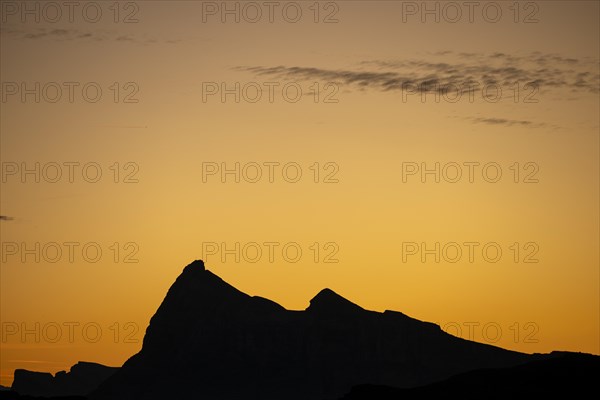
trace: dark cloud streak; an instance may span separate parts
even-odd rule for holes
[[[516,125],[527,126],[531,126],[535,124],[531,121],[521,120],[513,120],[501,118],[473,118],[472,120],[477,123],[482,123],[492,125],[498,125],[511,126]]]
[[[409,89],[421,92],[437,92],[443,94],[449,91],[468,91],[495,84],[509,87],[517,82],[525,89],[524,85],[535,86],[543,90],[550,89],[563,89],[595,93],[600,93],[600,76],[597,72],[598,61],[580,60],[553,55],[547,55],[536,52],[526,56],[513,56],[502,53],[487,55],[472,53],[460,53],[442,52],[437,55],[446,57],[449,53],[454,55],[453,61],[435,62],[427,60],[379,61],[363,61],[356,70],[340,69],[327,69],[314,67],[286,66],[267,67],[263,66],[237,67],[236,69],[246,71],[258,75],[292,79],[318,79],[339,82],[360,87],[383,91]],[[580,70],[573,69],[576,65]]]
[[[116,32],[99,30],[91,31],[83,31],[76,29],[62,29],[58,28],[52,29],[42,28],[38,28],[28,31],[21,29],[6,27],[3,26],[0,30],[2,36],[10,37],[17,40],[45,40],[68,41],[78,40],[101,41],[131,42],[141,44],[159,43],[158,39],[146,37],[140,37],[133,35],[124,35]],[[180,40],[172,39],[159,41],[164,43],[175,44]]]

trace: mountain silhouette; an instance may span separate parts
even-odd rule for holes
[[[588,398],[590,393],[598,392],[597,380],[600,375],[600,357],[588,354],[574,353],[561,353],[553,352],[551,358],[533,361],[512,367],[497,369],[483,369],[460,374],[443,381],[420,387],[407,389],[370,385],[362,385],[354,387],[352,391],[340,400],[406,400],[434,398],[458,398],[468,400],[501,400],[519,398],[528,399],[551,398],[579,399]]]
[[[583,393],[597,390],[595,383],[600,370],[600,357],[587,354],[560,352],[530,355],[461,339],[443,332],[438,325],[413,319],[400,312],[388,311],[381,313],[366,310],[329,289],[324,289],[315,296],[305,311],[291,311],[268,299],[243,293],[206,269],[202,260],[187,265],[171,287],[147,328],[142,348],[119,369],[81,362],[72,367],[69,373],[62,371],[54,375],[17,369],[11,391],[0,391],[0,399],[23,400],[48,398],[68,400],[175,399],[198,398],[216,400],[258,399],[263,400],[379,400],[427,398],[435,396],[472,399],[536,398],[547,396],[583,397]]]
[[[87,362],[80,362],[70,368],[69,372],[63,371],[57,372],[54,376],[49,373],[30,371],[22,369],[15,369],[14,378],[11,389],[22,395],[54,397],[55,396],[64,396],[85,395],[97,388],[99,384],[116,372],[120,368],[112,367],[108,367],[100,364]]]
[[[439,326],[411,318],[399,312],[387,311],[382,313],[365,310],[329,289],[324,289],[311,300],[305,311],[291,311],[268,299],[244,294],[206,269],[202,260],[197,260],[187,266],[171,287],[147,328],[141,351],[132,357],[89,396],[93,399],[131,399],[200,398],[232,400],[238,399],[317,400],[341,398],[357,385],[367,384],[409,388],[433,383],[476,369],[509,367],[548,356],[544,355],[529,355],[461,339],[443,332]]]

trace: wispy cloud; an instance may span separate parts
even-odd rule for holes
[[[514,126],[512,125],[530,126],[536,125],[532,121],[522,120],[516,120],[500,118],[472,118],[473,122],[494,125]]]
[[[332,69],[313,67],[291,66],[240,66],[236,69],[259,75],[301,80],[319,79],[338,82],[364,89],[387,91],[408,89],[431,93],[437,92],[441,94],[458,90],[464,92],[493,84],[510,86],[518,82],[522,85],[528,84],[542,89],[561,88],[576,92],[581,91],[595,93],[600,93],[600,77],[597,60],[568,58],[557,55],[535,52],[525,56],[514,56],[501,53],[486,54],[474,53],[455,53],[447,51],[435,53],[437,58],[451,58],[451,60],[412,60],[388,61],[375,60],[362,62],[354,69]]]
[[[172,39],[160,40],[156,38],[145,35],[123,34],[115,31],[101,30],[86,31],[78,29],[48,28],[35,28],[27,30],[17,27],[4,26],[0,28],[2,36],[20,40],[42,40],[65,41],[83,40],[90,41],[105,41],[130,42],[140,44],[165,43],[174,44],[181,41],[177,39]]]

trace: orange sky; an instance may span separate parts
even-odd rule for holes
[[[291,309],[304,309],[319,290],[328,287],[369,310],[399,310],[415,318],[438,323],[452,334],[528,353],[567,350],[599,354],[599,53],[599,3],[594,1],[543,1],[522,3],[517,14],[511,2],[482,2],[470,19],[467,8],[455,24],[453,10],[445,7],[421,20],[422,3],[404,2],[354,1],[320,2],[317,16],[313,2],[279,2],[270,23],[267,7],[259,18],[240,2],[239,24],[232,13],[221,21],[222,2],[140,1],[119,4],[118,14],[108,1],[74,9],[72,23],[65,7],[60,17],[36,2],[29,2],[34,14],[22,14],[22,2],[3,2],[1,39],[1,214],[10,218],[0,221],[2,252],[0,275],[0,384],[10,385],[14,368],[56,372],[81,360],[119,365],[138,350],[149,320],[182,268],[194,259],[205,258],[207,268],[246,293],[269,298]],[[439,84],[474,82],[477,89],[454,102],[430,89],[420,94],[413,88],[436,79]],[[432,169],[439,163],[439,184],[432,173],[421,177],[422,167]],[[222,176],[222,166],[232,171],[239,165],[239,184],[233,172]],[[498,262],[491,262],[498,247],[503,252]],[[457,164],[463,176],[453,184]],[[503,13],[492,23],[494,9]]]

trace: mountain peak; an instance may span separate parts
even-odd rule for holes
[[[177,280],[184,280],[200,278],[205,277],[205,272],[208,272],[205,267],[203,260],[198,259],[193,261],[185,267],[180,275]]]
[[[89,398],[96,400],[160,399],[171,398],[212,398],[226,399],[259,398],[266,400],[302,400],[320,398],[339,398],[357,384],[367,383],[403,387],[418,386],[440,380],[465,371],[514,365],[529,359],[526,355],[460,339],[442,331],[437,326],[412,319],[401,314],[367,311],[329,289],[322,290],[312,299],[306,311],[289,311],[269,300],[245,294],[204,268],[204,263],[199,260],[189,264],[171,287],[147,327],[141,351],[128,360],[118,372],[99,386]]]
[[[205,269],[204,261],[202,260],[194,260],[194,261],[187,265],[184,269],[184,271],[189,270],[200,270],[204,271]]]
[[[363,310],[361,307],[341,296],[329,288],[325,288],[318,293],[310,302],[310,305],[307,309],[307,311],[334,313],[345,313],[355,311]]]

